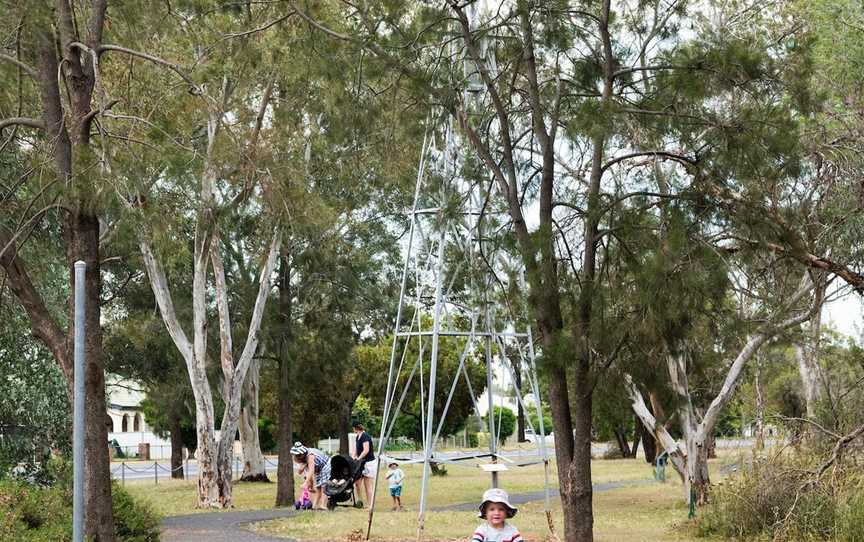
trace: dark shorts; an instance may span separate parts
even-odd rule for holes
[[[389,489],[391,498],[392,497],[400,497],[401,495],[402,487],[400,484],[399,486],[391,487]]]

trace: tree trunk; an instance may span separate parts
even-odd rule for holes
[[[564,508],[565,530],[567,540],[586,541],[593,541],[593,491],[591,477],[592,398],[587,381],[588,373],[586,368],[575,380],[578,395],[575,404],[573,420],[574,434],[573,458],[569,466],[569,476],[561,479],[562,483],[568,484],[568,491],[562,491],[562,508]],[[560,431],[556,428],[556,434]]]
[[[279,329],[277,333],[279,348],[279,389],[278,461],[276,506],[291,506],[294,502],[294,485],[293,462],[290,451],[293,441],[292,401],[290,375],[291,370],[290,349],[292,331],[291,320],[292,308],[290,252],[288,248],[283,248],[280,255],[279,286]]]
[[[716,436],[713,430],[711,433],[707,434],[706,439],[707,458],[711,459],[716,459]]]
[[[517,355],[516,360],[514,363],[514,379],[515,391],[519,397],[517,400],[517,442],[521,443],[526,442],[525,431],[526,424],[524,411],[521,400],[522,396],[522,364]],[[535,437],[539,436],[535,432]]]
[[[88,264],[85,277],[86,315],[86,360],[87,364],[85,388],[86,399],[85,406],[87,419],[85,431],[85,504],[87,511],[85,522],[85,535],[91,537],[96,542],[114,541],[114,524],[111,491],[110,463],[107,442],[105,387],[101,321],[101,278],[99,244],[99,222],[97,216],[77,211],[70,215],[66,224],[67,258],[73,278],[70,282],[74,284],[74,261],[83,260]],[[68,351],[72,352],[74,332],[74,318],[70,318],[70,331],[68,335]]]
[[[197,455],[199,463],[198,506],[202,508],[223,508],[232,506],[232,459],[234,438],[237,432],[240,418],[240,397],[244,380],[257,348],[261,323],[271,285],[271,278],[281,246],[281,234],[274,232],[266,262],[260,273],[258,292],[250,321],[245,345],[235,366],[231,353],[231,329],[227,307],[227,289],[218,251],[207,249],[206,228],[199,223],[194,250],[193,287],[193,342],[189,340],[177,318],[164,269],[156,258],[146,236],[142,235],[139,243],[143,259],[162,318],[175,344],[185,361],[196,404]],[[219,321],[225,409],[223,414],[218,442],[215,436],[215,419],[212,395],[207,374],[207,328],[209,321],[206,302],[208,261],[213,261]]]
[[[342,455],[349,455],[351,450],[349,440],[349,435],[351,432],[351,418],[353,403],[353,399],[344,403],[342,415],[338,424],[339,430],[339,453]]]
[[[633,443],[631,448],[629,457],[633,458],[637,457],[639,445],[642,438],[643,432],[643,427],[638,418],[634,415],[635,420],[634,423],[634,436]]]
[[[244,464],[240,480],[246,482],[269,482],[266,472],[265,459],[261,451],[258,427],[258,418],[259,414],[258,401],[260,373],[260,359],[254,358],[250,366],[243,387],[243,403],[239,428]]]
[[[653,435],[650,431],[644,430],[646,431],[642,431],[642,445],[646,462],[652,465],[656,463],[657,450],[656,441]]]
[[[182,432],[180,423],[181,419],[179,414],[172,415],[170,432],[171,454],[171,477],[175,479],[185,479],[185,474],[183,468],[183,449]]]
[[[710,479],[708,465],[708,448],[705,436],[702,430],[687,439],[687,487],[689,487],[689,493],[695,501],[697,507],[709,503]]]
[[[197,438],[196,455],[199,473],[198,484],[198,497],[197,508],[204,508],[219,507],[221,493],[217,481],[220,477],[217,471],[217,455],[215,435],[215,427],[212,401],[208,392],[202,389],[202,383],[198,379],[193,377],[192,384],[196,407],[196,434]]]
[[[762,391],[761,374],[761,358],[757,357],[756,363],[755,382],[756,403],[755,432],[756,441],[755,448],[758,452],[764,449],[764,399]]]
[[[821,338],[821,318],[826,288],[826,281],[819,279],[814,290],[814,304],[816,310],[809,324],[809,333],[805,333],[805,339],[795,345],[795,353],[804,394],[807,418],[814,420],[818,414],[818,405],[822,398],[822,372],[819,363],[819,354]]]
[[[622,429],[616,428],[613,432],[618,446],[621,453],[622,457],[626,458],[631,456],[631,452],[627,438]]]
[[[85,277],[86,321],[85,353],[87,363],[85,375],[73,375],[74,300],[70,297],[68,311],[69,326],[65,334],[48,310],[38,290],[30,280],[23,262],[17,258],[16,247],[5,241],[5,232],[0,231],[0,238],[4,238],[1,261],[12,291],[26,312],[34,335],[49,349],[64,373],[70,400],[74,378],[83,378],[85,390],[85,463],[84,498],[88,513],[85,519],[84,534],[95,542],[110,542],[114,540],[114,528],[107,432],[101,321],[101,280],[98,205],[87,198],[93,193],[86,174],[73,175],[73,161],[76,156],[87,155],[92,117],[90,105],[95,77],[89,55],[83,62],[71,44],[79,41],[70,7],[67,2],[58,2],[51,22],[36,31],[38,46],[38,69],[33,70],[39,89],[42,119],[40,129],[45,131],[53,152],[54,168],[60,186],[65,186],[63,207],[66,211],[63,226],[65,256],[74,292],[74,263],[82,259],[87,265]],[[93,49],[101,44],[105,4],[94,4],[87,22],[88,42]],[[60,89],[64,85],[70,109],[65,111]],[[82,172],[95,169],[91,162],[81,168]],[[62,70],[58,59],[58,46],[63,59]]]

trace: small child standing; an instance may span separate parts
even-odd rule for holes
[[[522,542],[522,537],[516,527],[506,522],[506,518],[512,518],[518,511],[510,504],[507,492],[501,489],[492,488],[483,493],[483,502],[480,504],[478,516],[487,521],[478,527],[472,535],[471,542]]]
[[[402,510],[401,500],[402,482],[404,478],[404,474],[396,462],[390,462],[388,465],[388,472],[387,477],[390,493],[393,500],[393,511]]]

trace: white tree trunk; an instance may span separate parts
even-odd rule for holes
[[[260,328],[267,299],[272,286],[272,277],[281,245],[281,234],[278,229],[274,231],[267,256],[259,277],[259,287],[243,350],[235,363],[229,306],[229,298],[221,252],[221,242],[214,188],[220,173],[214,156],[217,136],[232,87],[225,77],[220,100],[212,100],[207,123],[207,145],[201,181],[194,247],[192,300],[193,316],[193,339],[191,343],[178,321],[164,269],[150,246],[149,235],[140,234],[139,244],[151,284],[160,312],[172,339],[185,361],[196,404],[197,456],[199,463],[198,506],[204,508],[223,508],[232,506],[232,459],[234,438],[238,430],[243,382],[258,346]],[[225,407],[221,422],[219,440],[215,436],[215,418],[212,395],[207,375],[207,327],[210,319],[207,313],[208,267],[211,263],[214,273],[215,304],[219,314],[220,362],[223,378],[223,396]],[[272,88],[272,81],[265,91],[250,143],[253,155]]]
[[[802,344],[796,344],[794,348],[803,390],[805,403],[806,415],[809,419],[814,419],[817,414],[817,406],[821,398],[821,381],[822,377],[820,367],[818,363],[818,352],[806,349]]]
[[[688,501],[692,491],[698,505],[708,501],[710,485],[708,466],[708,440],[715,430],[720,413],[731,399],[743,373],[743,368],[763,344],[783,330],[802,324],[812,316],[812,310],[800,313],[777,323],[782,313],[795,310],[796,306],[810,290],[812,286],[806,274],[800,286],[783,308],[779,309],[760,332],[750,338],[738,354],[730,367],[721,389],[711,402],[703,417],[700,421],[693,406],[687,376],[687,346],[681,345],[676,352],[667,356],[667,365],[671,386],[679,396],[678,410],[686,451],[682,451],[680,446],[654,418],[650,413],[640,392],[630,376],[625,374],[625,380],[634,411],[648,430],[658,434],[658,441],[669,454],[670,459],[678,471],[681,464],[685,473],[685,494]]]
[[[655,418],[648,407],[641,393],[629,374],[625,374],[624,378],[633,411],[648,431],[656,436],[656,440],[669,455],[669,459],[679,476],[684,480],[686,471],[686,450],[671,436],[663,425],[657,423]]]
[[[239,429],[244,464],[241,481],[269,481],[267,477],[265,459],[261,451],[258,428],[259,406],[259,390],[260,362],[256,357],[251,364],[243,385],[241,419]]]
[[[229,374],[224,387],[226,408],[222,418],[220,439],[215,438],[215,420],[212,397],[206,372],[206,298],[208,251],[205,243],[197,239],[195,254],[195,270],[193,278],[193,323],[195,331],[195,342],[191,344],[178,321],[163,268],[153,253],[148,240],[142,238],[140,246],[155,297],[164,321],[174,342],[186,362],[196,404],[197,456],[199,461],[198,506],[206,508],[222,508],[232,506],[231,465],[234,436],[238,429],[242,384],[257,348],[261,322],[281,241],[281,235],[276,231],[271,242],[267,259],[259,278],[259,288],[245,346],[237,364]],[[217,279],[217,296],[228,296],[223,284]],[[227,307],[227,303],[217,303],[217,307]],[[231,333],[223,327],[219,333]]]
[[[761,360],[757,356],[755,378],[756,407],[755,430],[756,439],[755,448],[758,452],[764,449],[764,398],[762,389]]]
[[[814,419],[817,415],[817,407],[822,398],[822,381],[823,377],[819,360],[819,355],[821,339],[821,318],[826,288],[825,280],[819,280],[817,286],[814,290],[814,306],[816,307],[814,315],[810,322],[807,339],[795,345],[795,353],[804,394],[806,414],[809,419]]]

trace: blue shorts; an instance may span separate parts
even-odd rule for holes
[[[400,485],[398,486],[394,486],[389,488],[391,497],[399,497],[401,496],[402,486]]]

